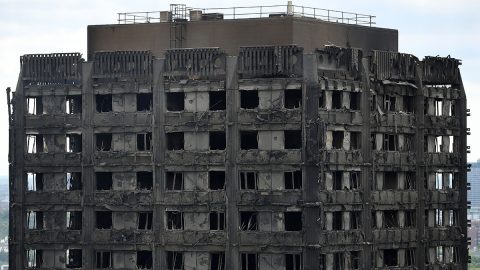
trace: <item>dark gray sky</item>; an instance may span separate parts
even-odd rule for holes
[[[480,22],[478,16],[480,12],[480,1],[472,0],[413,0],[391,1],[371,0],[303,1],[293,0],[294,5],[340,10],[376,15],[377,27],[395,28],[399,30],[399,47],[401,52],[414,54],[421,59],[425,56],[449,56],[464,60],[461,68],[463,80],[466,88],[469,107],[473,113],[468,122],[473,134],[469,137],[469,145],[473,148],[468,160],[473,161],[480,159]],[[19,70],[19,56],[29,53],[78,52],[86,54],[86,26],[90,24],[115,24],[118,12],[133,11],[149,11],[168,10],[170,2],[142,0],[104,0],[100,1],[84,0],[0,0],[0,58],[2,62],[0,66],[0,91],[9,86],[15,88]],[[0,149],[0,175],[8,175],[8,163],[7,159],[8,147],[8,126],[5,94],[0,94],[0,134],[0,141],[5,142]],[[248,0],[200,1],[196,0],[185,2],[190,7],[219,7],[286,4],[287,1],[274,1],[270,0],[256,1]]]

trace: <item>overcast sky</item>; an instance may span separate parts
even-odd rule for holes
[[[469,161],[475,161],[480,158],[480,24],[478,16],[480,9],[480,1],[472,0],[404,0],[400,1],[372,0],[300,1],[293,0],[294,4],[322,8],[349,11],[375,15],[378,27],[399,29],[399,48],[401,52],[414,54],[421,59],[425,56],[449,56],[463,60],[461,71],[472,116],[468,120],[472,133],[468,141],[473,153],[469,155]],[[26,53],[80,52],[86,56],[87,37],[86,33],[87,25],[94,24],[115,24],[118,12],[133,11],[156,11],[169,9],[168,1],[130,0],[103,0],[99,1],[85,0],[38,0],[34,1],[18,0],[0,0],[0,90],[4,91],[8,87],[15,88],[19,71],[19,57]],[[0,141],[4,142],[1,147],[0,162],[0,175],[8,175],[8,122],[5,91],[0,93]],[[184,2],[190,7],[217,7],[264,5],[286,4],[287,1],[273,0],[254,1],[250,0],[220,1],[203,0]]]

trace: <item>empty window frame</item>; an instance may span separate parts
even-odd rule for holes
[[[108,269],[113,267],[113,263],[112,254],[110,251],[96,251],[95,261],[96,267],[96,268],[101,269]]]
[[[354,270],[360,270],[361,268],[360,264],[361,262],[361,252],[359,251],[352,251],[350,252],[351,262],[351,269]]]
[[[384,222],[384,227],[387,228],[397,228],[399,227],[398,212],[399,211],[393,210],[385,210],[384,212],[383,210]]]
[[[258,149],[258,131],[240,131],[240,147],[243,151],[244,150]]]
[[[67,249],[66,252],[66,256],[67,260],[66,264],[66,268],[70,269],[73,268],[82,268],[82,259],[83,261],[82,254],[82,249]]]
[[[301,108],[302,104],[302,90],[285,90],[284,93],[284,107],[288,109],[294,109]]]
[[[136,256],[136,263],[137,269],[152,269],[153,265],[153,255],[151,250],[138,250]]]
[[[96,150],[99,151],[111,151],[112,149],[112,134],[110,133],[97,133],[96,135],[95,133],[96,143]]]
[[[151,151],[152,149],[152,133],[150,132],[146,133],[141,133],[137,134],[137,151]]]
[[[38,153],[43,153],[44,151],[44,140],[43,135],[39,134],[26,134],[27,146],[27,153],[33,154]]]
[[[410,248],[405,250],[405,266],[415,266],[416,257],[415,252],[415,248]]]
[[[361,149],[362,141],[362,139],[361,132],[350,132],[350,149],[353,150],[357,150]]]
[[[153,212],[139,212],[137,216],[137,229],[140,230],[150,230],[152,229],[153,217]]]
[[[183,252],[173,251],[168,251],[166,252],[167,262],[167,270],[183,270],[184,265],[183,258]]]
[[[68,95],[67,97],[66,95],[65,110],[66,114],[81,114],[82,112],[82,96],[80,95]]]
[[[332,148],[335,149],[343,149],[344,131],[332,131]]]
[[[384,107],[385,111],[389,112],[393,112],[396,111],[396,96],[390,95],[384,95]]]
[[[68,172],[67,171],[65,180],[66,182],[66,190],[72,191],[77,190],[81,190],[82,188],[82,177],[81,172]]]
[[[27,214],[27,228],[30,230],[43,230],[44,228],[44,212],[40,211],[28,211]]]
[[[439,227],[443,227],[447,225],[447,224],[444,223],[444,210],[440,209],[435,209],[435,225]]]
[[[384,171],[384,181],[383,190],[397,190],[398,188],[398,176],[397,172],[390,171],[386,171],[385,173]]]
[[[398,136],[393,134],[384,134],[384,139],[383,150],[386,151],[398,151],[397,147],[398,143]]]
[[[416,226],[416,210],[406,210],[404,211],[405,215],[404,217],[405,221],[404,226],[408,228],[415,228]]]
[[[344,172],[342,171],[332,171],[332,176],[333,190],[342,190],[347,188],[342,184],[344,184],[343,181]]]
[[[221,252],[222,253],[210,253],[210,266],[209,270],[225,270],[225,253]]]
[[[405,112],[412,113],[414,112],[415,104],[415,100],[413,96],[403,96],[403,111]]]
[[[302,188],[302,171],[300,170],[296,170],[298,171],[294,171],[284,172],[285,189],[290,190],[294,189],[295,190],[301,190]]]
[[[361,172],[357,171],[351,171],[349,175],[350,177],[350,188],[351,190],[355,190],[360,189],[360,178]]]
[[[68,230],[82,230],[82,211],[67,211],[66,214],[66,225]]]
[[[27,113],[31,115],[39,115],[43,114],[43,106],[42,97],[40,96],[38,97],[27,97],[26,99]]]
[[[141,172],[136,172],[137,185],[137,189],[140,190],[152,190],[153,186],[153,174],[152,172],[144,171],[139,171]]]
[[[97,94],[96,97],[96,111],[99,113],[107,112],[111,112],[112,110],[112,95],[110,94]]]
[[[183,230],[184,222],[183,216],[183,212],[177,211],[173,211],[169,210],[171,211],[166,211],[166,225],[168,230]]]
[[[183,190],[184,186],[184,180],[183,173],[181,172],[166,172],[166,190],[168,190],[172,191],[176,190],[178,191]]]
[[[95,173],[96,183],[96,190],[111,190],[112,188],[112,172],[97,172]]]
[[[360,110],[361,108],[361,97],[362,93],[360,92],[350,92],[350,109],[353,110]]]
[[[416,190],[416,173],[414,172],[406,172],[405,175],[406,175],[405,184],[405,189],[408,190]]]
[[[319,108],[325,109],[324,108],[326,107],[325,100],[325,95],[323,91],[322,90],[319,94]]]
[[[259,98],[258,91],[256,90],[251,90],[247,91],[245,90],[241,90],[240,93],[240,107],[244,109],[253,109],[258,108],[259,104]]]
[[[209,110],[212,111],[221,111],[226,109],[226,91],[210,91],[209,94]]]
[[[285,130],[284,133],[284,145],[285,149],[301,149],[302,147],[302,134],[301,130]]]
[[[151,111],[153,106],[153,97],[152,93],[140,93],[138,94],[137,95],[137,111]]]
[[[258,258],[257,254],[253,253],[242,253],[241,256],[241,270],[257,270],[258,268]]]
[[[336,212],[332,212],[332,230],[343,230],[344,226],[343,225],[343,212],[339,211],[334,211]]]
[[[224,212],[220,212],[214,211],[209,213],[209,222],[210,230],[219,231],[223,231],[225,228],[225,214]]]
[[[82,135],[80,134],[67,134],[66,137],[66,152],[71,153],[78,153],[82,151]]]
[[[33,249],[28,249],[26,252],[27,267],[30,268],[39,268],[43,266],[43,250]]]
[[[332,91],[332,109],[342,109],[343,105],[342,104],[342,91]]]
[[[304,269],[302,267],[303,262],[302,259],[302,254],[285,254],[285,270],[300,270]]]
[[[294,211],[290,212],[286,212],[284,213],[284,217],[285,223],[284,221],[285,228],[284,226],[285,231],[301,231],[303,227],[302,222],[302,212],[298,211]]]
[[[258,172],[240,172],[240,188],[243,190],[256,190],[258,185]]]
[[[226,148],[226,133],[223,131],[216,131],[212,132],[209,132],[209,144],[210,150],[225,150]]]
[[[257,223],[258,217],[258,213],[253,211],[241,211],[240,214],[240,230],[245,231],[256,231],[258,228],[258,221]]]
[[[167,144],[167,150],[173,151],[174,150],[183,150],[184,148],[184,133],[182,132],[171,132],[166,134]]]
[[[28,174],[27,172],[27,191],[41,191],[43,190],[44,182],[43,173],[33,173],[29,172]]]
[[[350,229],[354,230],[355,229],[360,229],[361,227],[361,216],[362,212],[360,211],[354,211],[350,212]]]
[[[335,252],[337,253],[333,253],[333,270],[341,270],[345,269],[345,254],[342,252]]]
[[[391,267],[398,266],[398,251],[395,249],[386,249],[384,250],[383,251],[383,255],[384,265],[388,267]]]
[[[184,92],[170,92],[166,93],[166,101],[167,111],[175,112],[176,111],[183,111],[185,108],[185,96]]]
[[[212,190],[221,190],[225,189],[225,171],[209,171],[209,189]]]
[[[96,211],[96,229],[112,229],[112,212],[110,211]]]

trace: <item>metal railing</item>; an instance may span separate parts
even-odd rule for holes
[[[200,11],[204,14],[218,13],[223,14],[223,19],[235,19],[258,18],[279,17],[288,16],[310,18],[331,22],[369,26],[376,25],[375,20],[376,16],[342,11],[293,5],[271,5],[269,6],[233,7],[221,8],[187,8],[188,11],[195,10]],[[161,11],[153,11],[151,12],[136,12],[118,13],[118,24],[152,23],[161,22]]]

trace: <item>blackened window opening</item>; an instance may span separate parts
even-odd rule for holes
[[[153,262],[153,258],[152,251],[146,250],[141,250],[137,251],[137,269],[152,269]]]
[[[105,112],[111,112],[112,110],[112,95],[110,94],[97,94],[96,97],[96,111],[100,113]]]
[[[240,172],[240,186],[242,190],[253,190],[257,189],[258,173],[259,172]]]
[[[43,173],[27,173],[27,190],[30,191],[43,191],[44,181]]]
[[[258,91],[256,90],[248,90],[250,91],[241,90],[240,93],[240,102],[241,108],[246,109],[253,109],[258,108],[259,104],[259,98]]]
[[[77,190],[81,190],[82,188],[82,177],[81,172],[69,172],[67,173],[66,174],[66,189],[72,191]]]
[[[27,97],[26,100],[26,104],[27,108],[26,109],[28,114],[33,115],[39,115],[43,114],[43,106],[42,97],[40,96],[38,97]]]
[[[150,132],[146,133],[143,133],[137,134],[137,150],[140,151],[151,151],[152,149],[152,133]]]
[[[289,172],[284,172],[285,189],[302,189],[302,171],[298,170],[297,171]]]
[[[258,132],[256,131],[241,131],[240,134],[241,145],[241,149],[244,150],[258,149]]]
[[[140,230],[151,230],[152,228],[153,217],[153,213],[151,212],[142,212],[138,213],[138,227],[136,227]]]
[[[81,230],[82,228],[82,212],[80,211],[71,211],[67,212],[67,229],[70,230]]]
[[[183,254],[182,252],[172,251],[167,251],[167,269],[170,270],[175,270],[184,269],[183,266]]]
[[[340,91],[332,91],[332,109],[342,109],[342,92]]]
[[[285,231],[301,231],[303,226],[302,225],[302,212],[286,212],[284,213],[285,223]]]
[[[150,93],[140,93],[138,94],[137,95],[137,111],[151,111],[153,106],[153,95]]]
[[[66,152],[73,153],[78,153],[82,152],[82,135],[80,134],[67,134],[66,137]]]
[[[96,254],[96,268],[105,269],[111,268],[113,264],[112,261],[112,257],[111,252],[107,251],[97,251]]]
[[[110,211],[97,211],[96,214],[96,229],[111,229],[112,227],[112,212]]]
[[[210,91],[209,94],[209,110],[214,111],[226,110],[226,91]]]
[[[183,150],[184,148],[184,133],[182,132],[172,132],[166,134],[167,140],[167,149],[172,151],[173,150]]]
[[[225,171],[209,171],[209,189],[212,190],[221,190],[225,189]]]
[[[241,256],[242,266],[242,270],[257,270],[257,254],[251,253],[242,253]]]
[[[217,131],[213,132],[209,132],[209,140],[210,150],[225,150],[226,148],[226,133],[222,131]]]
[[[210,212],[209,215],[210,226],[210,230],[222,230],[222,232],[225,228],[225,213],[223,212]]]
[[[384,250],[384,262],[385,266],[389,267],[394,266],[398,266],[398,254],[397,250],[393,249],[388,249]]]
[[[82,266],[82,249],[70,249],[68,250],[67,251],[67,259],[66,268],[70,269],[73,268],[81,268]]]
[[[285,270],[302,270],[302,254],[286,254],[285,257],[286,266]]]
[[[301,149],[302,147],[302,134],[301,130],[285,130],[284,133],[284,141],[285,139],[284,145],[285,149]]]
[[[99,190],[111,190],[112,188],[112,172],[96,172],[96,189]]]
[[[360,110],[361,108],[361,92],[350,92],[350,109],[353,110]]]
[[[244,211],[240,212],[240,229],[244,231],[255,231],[258,229],[257,218],[258,213],[257,212],[249,211]]]
[[[183,186],[184,180],[183,173],[179,172],[166,172],[166,190],[183,190]]]
[[[167,110],[172,112],[177,111],[183,111],[185,108],[185,96],[184,92],[168,92],[170,93],[166,93],[166,102]]]
[[[68,95],[70,96],[66,96],[66,113],[69,114],[81,114],[82,112],[82,96],[80,95]]]
[[[110,133],[97,133],[96,136],[96,147],[97,151],[111,151],[112,149],[112,134]]]
[[[302,104],[302,90],[285,90],[284,99],[285,108],[289,109],[293,109],[300,108]]]
[[[211,253],[210,256],[210,270],[225,270],[225,253]]]
[[[172,230],[183,230],[183,213],[179,211],[167,211],[167,229]]]
[[[136,173],[137,181],[137,189],[140,190],[152,190],[153,186],[153,173],[151,172],[145,171],[141,171]]]
[[[350,146],[351,150],[357,150],[361,149],[361,141],[362,139],[361,132],[350,132]]]
[[[332,148],[335,149],[343,149],[344,131],[332,131]]]

